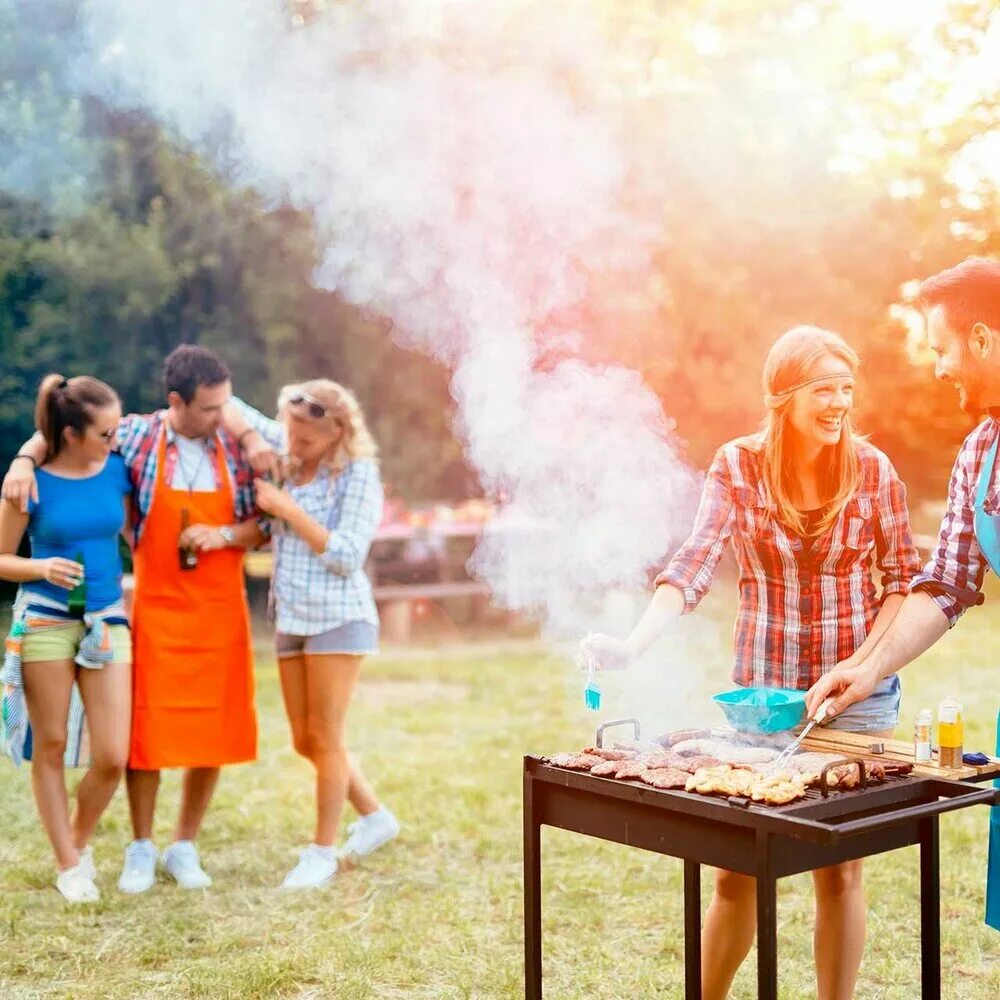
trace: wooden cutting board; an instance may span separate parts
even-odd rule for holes
[[[932,763],[917,764],[914,760],[914,745],[910,742],[892,739],[874,740],[872,736],[816,727],[802,743],[803,749],[826,753],[841,753],[858,756],[869,756],[875,759],[884,758],[902,761],[914,764],[914,773],[924,776],[944,778],[955,780],[982,780],[993,777],[1000,777],[1000,759],[983,766],[964,765],[958,768],[946,768],[937,764],[937,752],[934,750]],[[869,748],[875,742],[881,742],[885,750],[884,754],[873,754]]]

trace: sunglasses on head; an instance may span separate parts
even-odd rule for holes
[[[304,406],[311,417],[318,420],[322,419],[328,415],[328,410],[312,396],[306,393],[301,392],[291,395],[288,399],[288,404],[296,406]]]

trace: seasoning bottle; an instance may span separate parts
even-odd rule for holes
[[[914,762],[919,763],[929,763],[932,758],[931,750],[932,730],[932,712],[930,708],[921,710],[914,725]]]
[[[75,618],[82,618],[86,610],[86,584],[83,567],[84,567],[84,561],[83,554],[78,552],[75,557],[75,561],[81,566],[80,580],[70,592],[68,600],[68,609],[71,616]]]
[[[194,570],[198,564],[198,556],[196,551],[179,543],[178,543],[179,557],[179,566],[182,571],[187,571]],[[187,508],[182,508],[181,513],[181,535],[190,525],[190,516]]]
[[[964,728],[961,704],[953,697],[949,696],[940,703],[938,711],[938,728],[939,762],[942,767],[962,767]]]

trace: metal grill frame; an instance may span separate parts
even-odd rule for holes
[[[881,785],[773,807],[670,790],[562,769],[530,754],[524,758],[523,784],[525,945],[525,997],[536,1000],[542,997],[541,888],[541,826],[546,825],[678,858],[684,861],[685,997],[690,1000],[701,998],[701,913],[700,870],[703,863],[757,878],[758,998],[777,1000],[777,940],[776,887],[780,878],[917,844],[920,850],[921,998],[940,998],[939,815],[973,805],[1000,803],[1000,792],[965,782],[909,775]]]

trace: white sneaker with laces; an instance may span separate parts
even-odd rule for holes
[[[202,869],[197,849],[191,840],[173,842],[162,854],[162,863],[165,869],[177,882],[180,887],[186,889],[208,888],[212,883],[211,877]]]
[[[79,863],[74,866],[58,873],[56,884],[57,889],[66,900],[71,903],[85,903],[98,902],[100,898],[100,893],[92,877],[83,864]]]
[[[323,849],[314,844],[311,844],[300,852],[298,864],[284,877],[281,889],[307,889],[322,886],[331,880],[337,871],[337,858],[333,849]]]
[[[370,854],[396,837],[401,829],[397,819],[386,807],[382,806],[370,815],[361,817],[348,827],[350,836],[341,851],[342,856],[364,857]]]
[[[119,891],[131,894],[137,894],[149,890],[155,882],[156,864],[159,854],[153,843],[147,839],[133,841],[126,849],[123,869],[118,882]]]

